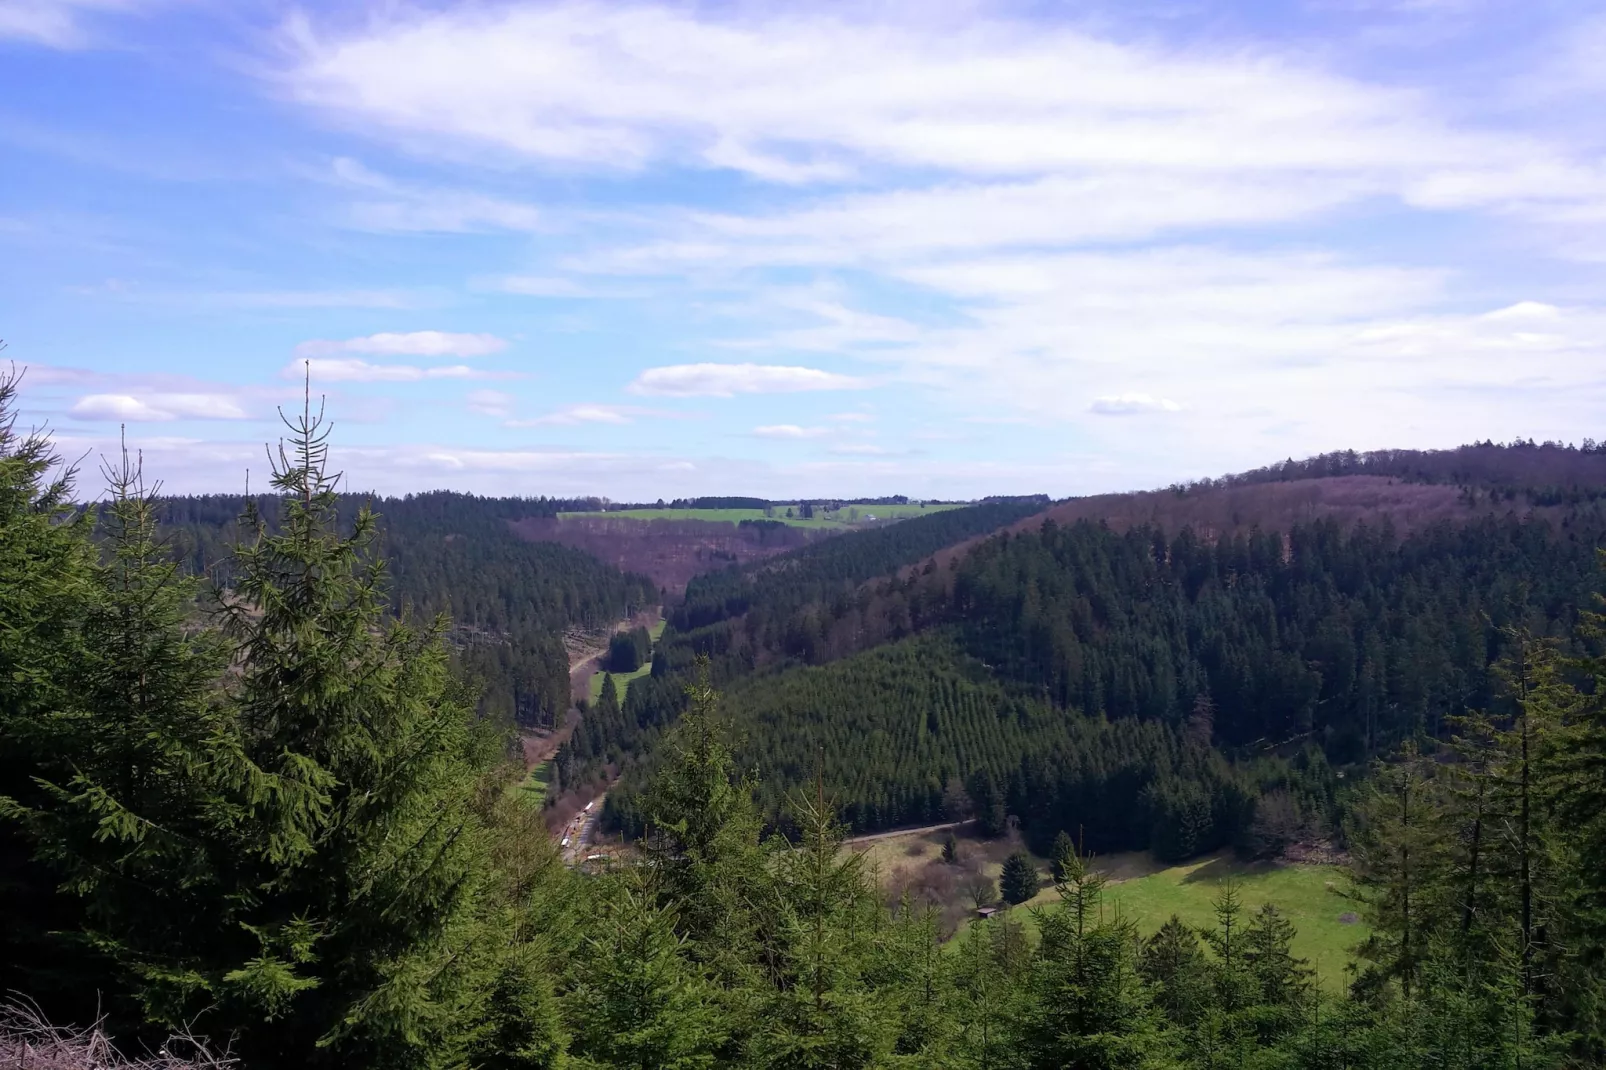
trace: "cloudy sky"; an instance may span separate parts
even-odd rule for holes
[[[1474,440],[1606,438],[1606,10],[1598,3],[1352,0],[986,4],[667,3],[281,4],[260,0],[0,0],[0,337],[25,375],[23,421],[52,426],[66,453],[92,455],[125,433],[171,490],[239,490],[278,434],[276,406],[299,403],[305,371],[336,421],[335,458],[359,487],[652,498],[702,493],[974,495],[1143,488],[1335,448],[1438,447]]]

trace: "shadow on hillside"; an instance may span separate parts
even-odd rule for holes
[[[1182,877],[1181,883],[1220,882],[1236,878],[1241,878],[1262,872],[1271,867],[1263,863],[1245,863],[1239,860],[1230,852],[1224,852],[1193,868]]]

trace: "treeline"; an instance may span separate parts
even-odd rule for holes
[[[466,671],[483,682],[483,708],[532,727],[559,722],[569,705],[568,656],[562,640],[566,631],[599,629],[660,600],[653,583],[645,576],[625,573],[580,551],[549,542],[528,542],[510,529],[508,522],[566,511],[574,502],[542,498],[489,498],[443,491],[370,501],[379,514],[376,549],[389,562],[391,609],[409,605],[420,615],[444,614],[452,620],[450,639]],[[271,522],[280,507],[277,497],[210,496],[163,498],[159,504],[160,520],[177,556],[191,571],[227,588],[234,582],[234,548],[239,538],[238,519],[248,507]],[[340,505],[342,519],[349,522],[369,499],[350,495]]]
[[[1516,439],[1507,445],[1486,441],[1444,450],[1417,450],[1337,451],[1298,460],[1291,459],[1242,473],[1175,484],[1172,489],[1179,493],[1205,492],[1216,488],[1354,475],[1384,476],[1413,482],[1451,484],[1485,489],[1494,487],[1524,490],[1539,488],[1606,488],[1606,444],[1586,437],[1580,444]]]
[[[391,611],[371,512],[343,520],[324,470],[319,427],[297,427],[290,461],[276,474],[277,524],[247,513],[227,600],[208,605],[171,557],[135,471],[115,467],[98,542],[42,438],[16,436],[6,418],[11,384],[0,383],[0,908],[0,982],[64,1025],[105,1015],[133,1048],[185,1030],[226,1042],[247,1070],[286,1068],[953,1068],[1370,1068],[1594,1065],[1602,1055],[1597,973],[1606,885],[1606,660],[1598,618],[1560,645],[1512,637],[1491,706],[1456,724],[1452,747],[1385,767],[1354,809],[1355,899],[1373,933],[1346,993],[1323,993],[1291,949],[1292,923],[1272,906],[1247,915],[1228,891],[1202,930],[1173,921],[1148,938],[1101,902],[1101,878],[1073,849],[1054,858],[1056,903],[1035,913],[1035,935],[1010,915],[971,925],[949,953],[933,905],[874,886],[818,779],[787,798],[784,837],[767,835],[756,783],[741,771],[708,684],[695,682],[642,798],[641,856],[591,876],[565,870],[516,793],[504,737],[452,671],[443,635]],[[1187,769],[1188,737],[1151,736]],[[1012,897],[1044,879],[1014,866]],[[982,777],[966,793],[989,805]],[[1165,728],[1136,720],[1111,732]]]

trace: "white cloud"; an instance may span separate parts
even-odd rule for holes
[[[506,420],[511,414],[512,408],[516,400],[513,395],[504,392],[492,390],[477,390],[469,393],[466,398],[467,407],[471,412]]]
[[[654,409],[624,405],[586,404],[576,404],[561,408],[545,415],[528,420],[510,421],[508,427],[571,426],[592,423],[618,425],[633,423],[636,418],[651,417],[673,417],[679,414]]]
[[[314,382],[410,382],[434,379],[483,377],[485,373],[464,365],[425,367],[392,364],[380,365],[353,358],[349,359],[317,359],[293,361],[282,369],[282,377],[289,379],[300,379],[309,372]]]
[[[505,349],[508,342],[494,335],[483,333],[454,333],[435,331],[417,331],[402,333],[386,332],[339,341],[313,340],[300,343],[296,349],[298,355],[318,357],[349,353],[390,356],[436,357],[451,356],[469,358],[488,355]]]
[[[959,34],[939,18],[903,25],[790,13],[720,21],[668,6],[556,4],[397,17],[345,33],[297,24],[300,60],[285,77],[300,98],[412,136],[425,135],[486,144],[524,155],[630,167],[676,155],[789,181],[841,175],[851,159],[973,172],[1038,173],[1074,166],[1164,165],[1219,172],[1258,166],[1298,170],[1383,166],[1455,155],[1456,138],[1421,119],[1413,97],[1297,67],[1254,52],[1199,53],[1098,40],[1076,29],[1038,23],[972,22]]]
[[[761,438],[798,440],[820,437],[830,433],[830,429],[823,427],[806,427],[793,424],[779,424],[754,427],[751,432],[753,436]]]
[[[736,14],[662,4],[515,3],[499,8],[400,13],[356,26],[292,24],[298,54],[282,77],[295,97],[413,146],[435,144],[458,155],[475,146],[504,154],[622,169],[678,162],[733,169],[759,179],[790,184],[860,180],[900,169],[1025,181],[1026,198],[1000,188],[995,211],[1005,216],[1034,199],[1108,207],[1077,218],[1038,217],[1042,225],[1119,233],[1147,226],[1275,218],[1321,210],[1336,202],[1393,192],[1421,204],[1598,195],[1599,182],[1552,144],[1507,130],[1457,126],[1425,95],[1330,73],[1305,56],[1284,58],[1261,46],[1177,48],[1143,40],[1103,40],[1073,23],[933,14],[903,22],[840,18],[821,8]],[[1058,179],[1034,195],[1031,179]]]
[[[740,394],[761,394],[832,390],[862,389],[869,385],[866,380],[806,367],[773,365],[700,363],[650,368],[645,370],[626,388],[637,394],[685,397],[697,396],[730,397]]]
[[[1089,411],[1103,415],[1130,415],[1181,411],[1181,406],[1175,402],[1164,398],[1157,398],[1145,393],[1125,393],[1096,398],[1089,407]]]
[[[220,394],[154,393],[140,395],[103,393],[83,396],[72,405],[70,412],[75,417],[90,420],[114,420],[138,422],[190,419],[227,420],[244,419],[248,416],[235,398]]]
[[[559,298],[582,297],[593,296],[592,291],[567,278],[544,276],[508,276],[496,281],[496,288],[507,293],[529,296]]]

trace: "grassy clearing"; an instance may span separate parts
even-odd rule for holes
[[[1351,960],[1350,949],[1366,936],[1364,925],[1340,921],[1340,916],[1353,911],[1355,906],[1334,891],[1342,886],[1342,871],[1335,866],[1240,862],[1228,852],[1173,866],[1156,869],[1147,855],[1121,856],[1095,862],[1116,881],[1107,887],[1103,908],[1133,920],[1143,934],[1151,933],[1174,914],[1190,925],[1201,927],[1214,925],[1213,903],[1228,882],[1237,883],[1245,916],[1271,901],[1294,922],[1297,932],[1293,944],[1294,955],[1307,959],[1325,988],[1336,992],[1345,984],[1344,968]],[[1058,896],[1050,887],[1031,902],[1054,910]],[[1017,918],[1030,926],[1032,922],[1027,911],[1018,911]]]
[[[613,673],[618,700],[623,703],[631,681],[650,674],[652,664],[650,660],[632,673]],[[589,682],[589,701],[594,704],[600,699],[605,673],[599,670],[591,675]],[[654,644],[659,641],[667,625],[667,620],[660,619],[649,627],[649,634]]]
[[[1308,959],[1326,990],[1338,992],[1345,983],[1344,967],[1351,961],[1350,949],[1366,936],[1366,926],[1338,920],[1355,906],[1334,893],[1342,884],[1342,870],[1335,866],[1241,863],[1229,851],[1169,867],[1157,862],[1145,851],[1096,858],[1093,865],[1110,879],[1103,902],[1107,917],[1117,909],[1146,936],[1175,914],[1190,925],[1201,927],[1214,924],[1213,904],[1227,880],[1237,881],[1245,915],[1271,901],[1296,924],[1295,955]],[[941,846],[948,832],[911,832],[850,844],[884,880],[898,881],[927,872],[953,871],[939,862]],[[956,829],[962,859],[997,880],[1007,854],[1021,848],[1018,840],[977,840]],[[1057,910],[1058,895],[1048,881],[1048,860],[1037,859],[1045,886],[1027,906]],[[1010,913],[1035,936],[1036,924],[1029,910],[1016,908]],[[955,904],[964,904],[963,893],[953,890]],[[961,912],[967,925],[970,913],[965,907]]]
[[[538,808],[543,804],[549,781],[552,762],[548,761],[535,766],[514,788],[519,797],[530,805]]]
[[[797,505],[782,503],[775,506],[773,515],[767,515],[762,509],[657,509],[653,508],[615,511],[605,513],[560,513],[560,518],[603,516],[647,520],[700,520],[735,524],[745,520],[775,520],[793,526],[806,528],[844,530],[862,526],[875,521],[910,518],[959,507],[951,504],[934,504],[923,507],[917,504],[866,506],[852,506],[827,514],[819,511],[814,518],[804,519],[796,515]],[[785,516],[788,508],[794,509],[794,516]]]

